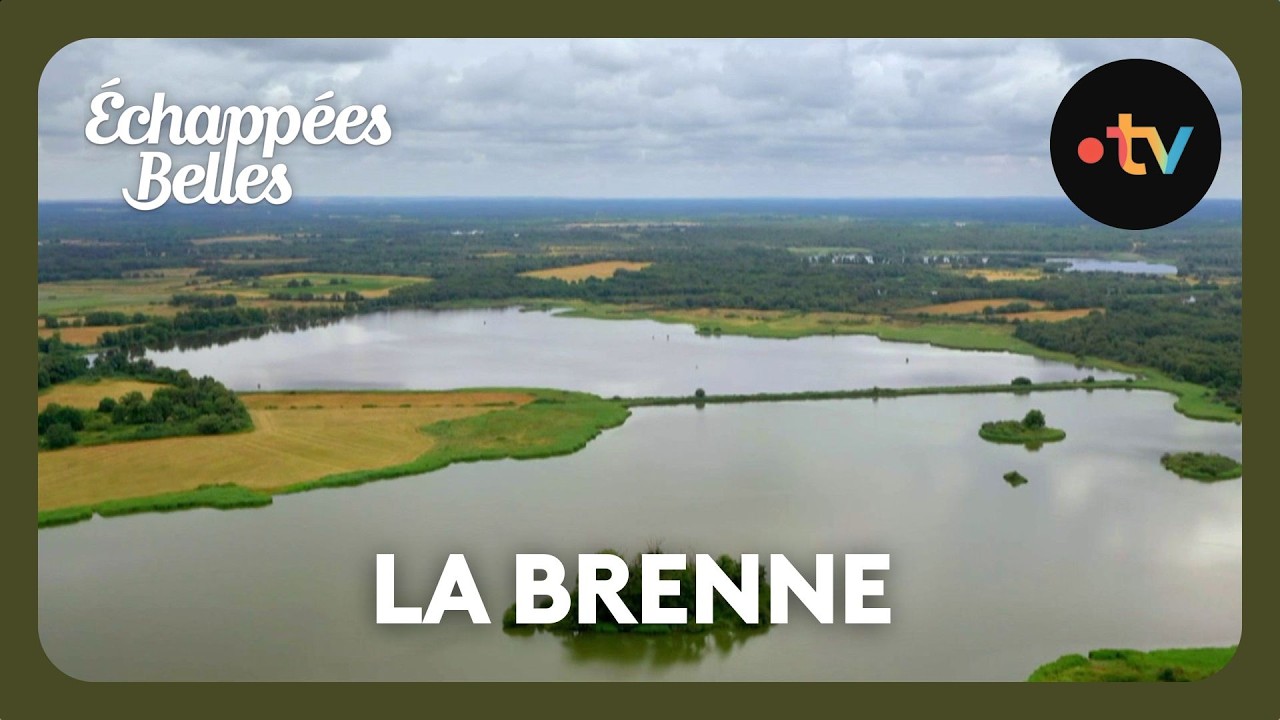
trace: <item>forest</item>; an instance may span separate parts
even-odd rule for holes
[[[1197,303],[1189,303],[1186,297],[1143,296],[1117,299],[1107,304],[1106,313],[1092,313],[1085,317],[1061,323],[1020,323],[1015,331],[1015,336],[1047,349],[1106,358],[1135,365],[1155,368],[1175,378],[1208,386],[1216,390],[1218,395],[1238,409],[1242,409],[1242,304],[1237,292],[1195,294]]]

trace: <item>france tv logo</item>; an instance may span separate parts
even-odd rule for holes
[[[1140,140],[1147,142],[1162,173],[1168,175],[1174,172],[1194,128],[1190,126],[1181,126],[1170,148],[1166,149],[1158,131],[1154,126],[1133,126],[1131,113],[1119,113],[1116,125],[1106,127],[1106,137],[1117,140],[1117,160],[1124,172],[1133,175],[1144,175],[1147,171],[1146,164],[1133,160],[1133,141]],[[1087,137],[1078,144],[1077,156],[1086,164],[1094,164],[1101,160],[1105,151],[1102,141],[1094,137]]]
[[[1081,211],[1100,222],[1120,229],[1139,230],[1162,226],[1183,216],[1202,200],[1216,176],[1221,154],[1221,131],[1215,111],[1204,92],[1184,73],[1166,64],[1146,59],[1126,59],[1103,65],[1082,77],[1065,95],[1055,115],[1049,141],[1054,170],[1064,192]]]

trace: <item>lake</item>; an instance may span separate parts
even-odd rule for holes
[[[1047,263],[1068,263],[1067,272],[1104,272],[1128,274],[1167,275],[1177,275],[1177,269],[1174,265],[1141,261],[1121,261],[1097,259],[1067,258],[1051,258],[1046,260]]]
[[[574,455],[541,460],[470,463],[419,476],[277,498],[270,508],[221,512],[204,510],[103,519],[39,532],[39,631],[45,652],[62,671],[85,680],[795,679],[830,680],[1022,680],[1040,663],[1093,648],[1223,645],[1238,641],[1241,627],[1242,480],[1208,484],[1180,479],[1159,466],[1161,452],[1195,449],[1242,457],[1241,426],[1192,421],[1173,412],[1171,396],[1151,391],[1099,391],[645,408]],[[820,626],[793,600],[791,624],[736,638],[698,636],[690,641],[507,635],[499,622],[512,597],[515,553],[554,552],[573,570],[573,554],[610,547],[632,554],[654,543],[669,551],[786,553],[810,577],[814,553],[888,552],[893,558],[882,603],[894,608],[891,626]],[[373,382],[403,319],[384,315],[307,333],[269,337],[224,356],[223,376],[280,387],[289,375],[269,373],[272,341],[314,352],[301,385],[344,374],[339,358],[353,361],[361,382]],[[465,552],[495,625],[478,627],[456,616],[437,626],[377,626],[374,622],[374,555],[395,551],[401,604],[424,604],[448,553]],[[430,386],[451,385],[456,377],[488,378],[527,359],[546,371],[557,351],[571,369],[598,349],[539,346],[529,339],[496,359],[464,361]],[[983,420],[1018,417],[1037,406],[1068,438],[1035,451],[983,442],[976,431]],[[794,349],[853,347],[854,338],[796,343],[690,338],[677,326],[654,326],[670,333],[682,361],[735,363],[727,349],[746,343]],[[687,376],[669,386],[650,373],[629,387],[601,369],[574,386],[611,392],[688,391]],[[489,313],[421,323],[458,324],[455,334],[480,333],[471,318],[507,319],[576,327],[567,320]],[[982,355],[1002,378],[1023,370],[1003,355]],[[816,379],[858,385],[857,375],[817,369]],[[347,346],[349,334],[376,338],[362,354]],[[605,333],[627,333],[641,324],[603,323]],[[1030,481],[1012,488],[1000,476],[1013,469]],[[910,345],[912,373],[930,350]],[[531,385],[565,385],[564,369]],[[383,383],[419,384],[425,371]],[[207,363],[213,351],[185,356]],[[409,367],[408,352],[392,366]],[[419,358],[437,371],[441,361]]]
[[[557,317],[550,312],[511,310],[401,311],[355,316],[330,325],[192,350],[147,353],[157,364],[213,376],[235,390],[344,389],[438,389],[492,386],[548,387],[592,392],[603,396],[690,395],[699,387],[711,394],[721,394],[1007,383],[1019,375],[1041,382],[1082,378],[1119,379],[1125,375],[1004,352],[958,351],[914,343],[884,342],[872,336],[827,336],[788,340],[765,340],[736,336],[700,337],[692,326],[641,320],[620,321]]]

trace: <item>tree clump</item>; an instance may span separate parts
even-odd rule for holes
[[[1046,442],[1056,442],[1065,439],[1066,435],[1065,431],[1047,426],[1044,413],[1036,408],[1028,411],[1022,420],[987,421],[982,424],[979,431],[980,437],[991,442],[1010,444],[1021,444],[1035,450]]]

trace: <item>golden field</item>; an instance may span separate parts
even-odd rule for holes
[[[1017,268],[1015,269],[965,269],[958,272],[968,277],[981,277],[991,282],[1010,281],[1034,281],[1044,276],[1041,268]]]
[[[1064,310],[1041,310],[1026,312],[1006,314],[1002,316],[1011,321],[1016,319],[1026,321],[1057,322],[1085,316],[1094,311],[1104,312],[1099,308],[1079,308]]]
[[[233,294],[247,306],[275,307],[296,302],[269,298],[272,293],[285,295],[309,293],[322,298],[334,293],[342,294],[348,291],[354,291],[366,298],[385,297],[394,288],[429,282],[430,278],[411,276],[377,275],[340,273],[292,272],[265,276],[257,279],[259,286],[255,288],[229,281],[221,281],[200,287],[198,291],[216,294]],[[312,282],[310,287],[287,287],[290,280],[305,280]],[[343,280],[343,284],[331,285],[330,280]]]
[[[241,394],[255,425],[252,431],[228,435],[181,437],[38,452],[38,508],[44,510],[195,489],[201,485],[229,483],[256,490],[268,491],[337,473],[408,463],[431,449],[434,441],[420,429],[431,423],[470,416],[524,404],[534,399],[532,394],[506,391],[464,391],[456,392],[326,392]]]
[[[1036,300],[1029,300],[1018,298],[998,298],[994,299],[985,299],[961,301],[931,305],[908,309],[902,312],[910,314],[951,315],[964,315],[981,314],[985,307],[997,308],[1016,303],[1024,303],[1035,309],[1043,308],[1046,303]]]
[[[137,391],[148,397],[162,384],[124,379],[110,379],[93,382],[82,382],[78,381],[61,383],[39,394],[37,412],[41,411],[51,403],[86,409],[96,409],[100,400],[105,397],[111,397],[117,399],[130,392]]]
[[[95,345],[102,334],[119,330],[127,326],[105,326],[83,327],[71,327],[61,326],[53,329],[38,327],[38,336],[44,338],[49,338],[56,334],[60,336],[63,342],[74,344],[89,346]]]
[[[542,279],[559,279],[568,282],[578,282],[590,278],[609,279],[620,270],[633,271],[643,270],[653,264],[649,262],[606,261],[527,272],[520,275]]]

